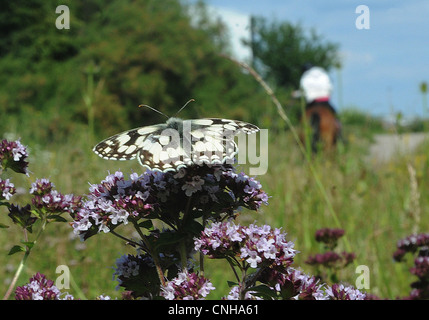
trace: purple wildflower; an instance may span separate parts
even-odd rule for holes
[[[331,251],[320,254],[310,255],[309,258],[304,262],[310,265],[321,265],[328,268],[340,268],[345,267],[354,261],[356,255],[353,253],[342,252],[341,254]]]
[[[412,253],[416,253],[419,249],[425,251],[429,245],[429,233],[422,233],[420,234],[414,234],[402,239],[397,242],[397,249],[393,255],[395,261],[401,261],[407,252]]]
[[[414,267],[410,269],[410,272],[419,278],[419,279],[424,280],[424,279],[429,280],[429,257],[427,256],[420,256],[415,259],[414,263]]]
[[[206,297],[210,292],[210,291],[215,289],[211,282],[204,277],[199,275],[195,273],[189,273],[188,271],[184,271],[179,273],[175,278],[169,281],[166,285],[161,287],[161,296],[168,300],[200,300]]]
[[[34,206],[38,209],[43,209],[51,213],[59,213],[66,212],[73,213],[80,203],[81,197],[73,196],[72,194],[68,194],[64,195],[54,189],[54,184],[47,179],[41,178],[43,179],[38,179],[31,185],[30,192],[33,196],[32,202]]]
[[[240,287],[238,286],[233,286],[227,296],[222,299],[225,300],[241,300],[240,293]],[[255,291],[249,290],[247,290],[244,295],[244,300],[263,300],[262,298],[257,296]]]
[[[333,284],[333,285],[327,288],[326,287],[326,292],[330,300],[365,300],[366,296],[366,294],[361,292],[361,291],[351,286],[345,286],[342,284]]]
[[[28,175],[28,164],[27,160],[28,154],[26,149],[19,140],[14,141],[2,140],[0,143],[0,167],[3,167],[3,169],[9,168],[16,172],[21,173]]]
[[[411,291],[409,296],[404,299],[421,300],[429,299],[429,254],[428,250],[429,244],[429,233],[422,233],[420,234],[414,234],[402,239],[397,242],[397,249],[393,255],[394,260],[398,262],[402,262],[405,255],[408,253],[415,255],[414,265],[410,270],[411,274],[416,275],[419,279],[411,284]]]
[[[0,201],[3,200],[10,200],[10,199],[16,192],[16,190],[13,183],[10,182],[9,179],[4,180],[0,179]]]
[[[290,267],[282,272],[271,269],[265,271],[258,280],[270,286],[278,293],[278,298],[286,300],[326,300],[328,298],[324,290],[325,285],[320,283],[319,279],[314,276],[307,275],[299,270]]]
[[[46,276],[40,273],[36,273],[31,279],[30,277],[29,283],[23,286],[16,288],[15,295],[15,300],[74,300],[73,296],[68,294],[63,298],[61,298],[61,293],[59,289],[55,286],[53,281],[46,278]]]
[[[248,263],[248,267],[255,268],[262,266],[277,267],[285,268],[292,264],[296,252],[293,248],[295,243],[286,240],[286,233],[282,233],[279,228],[272,230],[270,226],[266,225],[259,227],[253,224],[247,227],[238,226],[231,222],[223,222],[221,223],[212,223],[211,227],[206,227],[202,232],[199,238],[194,238],[195,249],[212,258],[222,258],[228,256],[234,258],[238,258]]]
[[[328,248],[333,249],[336,247],[339,238],[340,238],[344,235],[345,231],[343,229],[327,228],[323,228],[316,231],[315,238],[317,242],[321,242],[325,244]]]
[[[108,232],[119,225],[128,223],[130,219],[135,222],[141,219],[159,219],[171,226],[177,226],[185,211],[187,217],[196,218],[203,214],[209,219],[217,220],[226,217],[235,217],[237,208],[242,207],[257,210],[268,198],[262,190],[259,183],[243,174],[235,174],[231,166],[209,166],[205,165],[183,168],[177,172],[171,172],[147,171],[141,175],[135,173],[131,174],[129,179],[125,178],[123,173],[119,171],[106,177],[100,184],[91,186],[89,194],[78,212],[72,215],[74,232],[85,239],[99,232]]]

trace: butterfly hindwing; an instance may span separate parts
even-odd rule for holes
[[[158,125],[148,126],[122,132],[104,140],[97,144],[93,149],[94,152],[101,157],[108,160],[132,160],[136,158],[139,151],[143,146],[147,137],[157,132],[161,132],[165,128],[165,124]]]
[[[233,137],[242,131],[247,134],[256,133],[260,129],[254,125],[245,122],[225,119],[209,118],[190,120],[183,120],[171,117],[166,123],[138,128],[123,132],[104,140],[95,146],[93,151],[104,159],[119,160],[131,160],[137,157],[141,165],[153,170],[168,171],[174,171],[193,164],[220,164],[233,159],[238,149]]]

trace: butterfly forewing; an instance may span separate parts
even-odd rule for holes
[[[257,126],[245,122],[225,119],[209,118],[184,121],[176,118],[170,118],[167,123],[133,129],[113,136],[104,140],[95,146],[93,151],[104,159],[115,160],[131,160],[137,157],[141,165],[153,170],[168,171],[174,171],[193,164],[220,164],[233,159],[238,150],[237,146],[234,140],[234,136],[241,132],[249,134],[259,131]]]

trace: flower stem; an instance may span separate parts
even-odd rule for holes
[[[8,288],[8,289],[3,298],[3,300],[8,300],[17,281],[25,266],[27,260],[30,254],[32,249],[45,229],[47,223],[47,219],[43,219],[42,225],[40,229],[37,234],[32,246],[31,247],[27,245],[25,251],[23,258],[22,258],[13,278],[11,283]],[[27,243],[28,241],[27,231],[25,228],[24,230],[24,238]]]
[[[119,234],[112,230],[110,230],[110,233],[123,240],[134,245],[139,246],[140,246],[140,244]]]
[[[202,277],[203,275],[204,277],[204,255],[201,250],[199,254],[200,271]],[[205,229],[207,222],[206,214],[203,214],[202,221],[203,230]]]
[[[185,240],[182,240],[180,243],[180,251],[181,263],[182,271],[185,271],[187,266],[187,256]]]
[[[152,258],[154,262],[159,279],[163,287],[164,286],[166,285],[165,279],[161,266],[158,254],[152,250],[152,249],[149,242],[148,242],[146,237],[142,232],[136,221],[133,218],[132,222],[137,232],[140,236],[149,254]]]

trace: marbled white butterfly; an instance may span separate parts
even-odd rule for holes
[[[137,158],[141,165],[152,170],[165,171],[176,171],[183,167],[192,165],[233,163],[234,156],[239,152],[233,137],[241,132],[251,134],[260,131],[257,126],[245,122],[225,119],[209,118],[190,120],[184,120],[172,117],[168,119],[166,123],[132,129],[115,135],[100,142],[93,148],[94,152],[104,159],[113,160],[131,160]]]

